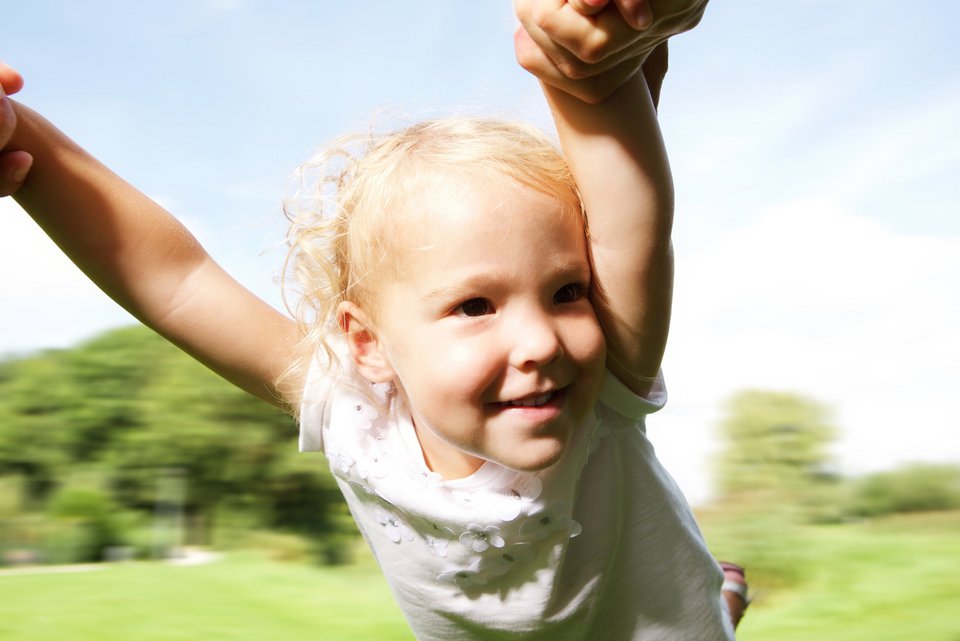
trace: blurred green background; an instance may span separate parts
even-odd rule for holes
[[[373,561],[365,550],[321,456],[295,452],[293,420],[230,386],[142,327],[114,330],[76,347],[8,359],[0,363],[0,640],[135,639],[142,641],[186,639],[412,639]],[[737,635],[741,639],[895,640],[960,641],[960,465],[915,465],[854,479],[837,475],[829,455],[836,432],[829,410],[812,399],[781,392],[748,389],[728,399],[719,431],[723,445],[714,459],[715,498],[697,511],[714,555],[746,566],[755,599]]]

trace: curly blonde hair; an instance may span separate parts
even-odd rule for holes
[[[284,300],[301,327],[301,359],[308,360],[322,349],[333,366],[340,367],[329,338],[338,331],[336,314],[341,301],[351,301],[376,316],[373,276],[390,266],[392,230],[402,223],[412,201],[426,188],[448,179],[478,179],[490,185],[508,178],[572,204],[582,216],[580,199],[567,164],[553,142],[537,128],[517,122],[471,117],[454,117],[425,121],[396,131],[348,135],[333,141],[296,170],[294,192],[284,200],[283,209],[290,223],[287,238],[289,249],[283,272]],[[302,360],[290,371],[302,368]]]

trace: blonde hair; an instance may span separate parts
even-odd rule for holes
[[[337,305],[348,300],[375,314],[372,277],[390,257],[392,228],[404,217],[406,206],[428,186],[452,177],[477,179],[492,183],[507,178],[556,197],[563,203],[573,203],[582,216],[580,201],[567,164],[550,139],[538,129],[522,123],[470,117],[454,117],[422,122],[393,132],[347,135],[334,141],[302,165],[294,175],[295,188],[282,207],[290,223],[287,239],[289,250],[283,271],[284,299],[301,328],[303,360],[323,349],[332,365],[340,366],[328,337],[337,332]],[[295,304],[291,305],[291,289],[296,290]]]

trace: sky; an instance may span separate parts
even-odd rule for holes
[[[694,504],[709,498],[716,429],[726,399],[740,389],[798,392],[827,406],[840,433],[834,452],[838,471],[853,476],[915,462],[960,462],[960,423],[951,407],[960,372],[960,5],[946,0],[907,3],[879,0],[713,1],[699,27],[674,39],[659,113],[678,191],[674,240],[677,262],[674,320],[664,368],[671,399],[647,424],[659,454]],[[370,0],[362,4],[323,1],[183,0],[147,2],[37,0],[5,7],[0,56],[23,73],[27,88],[17,97],[42,113],[101,160],[180,218],[229,272],[273,305],[282,307],[277,280],[284,253],[280,200],[292,170],[326,139],[402,115],[416,118],[468,111],[523,119],[551,128],[537,85],[512,59],[512,4],[506,0]],[[85,280],[10,199],[0,199],[0,354],[15,355],[71,345],[133,320]]]

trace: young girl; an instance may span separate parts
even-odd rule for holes
[[[135,315],[232,382],[261,398],[299,414],[301,449],[323,449],[359,527],[376,555],[418,639],[731,639],[721,596],[722,573],[709,554],[682,495],[658,462],[644,432],[644,417],[664,405],[666,394],[659,371],[669,320],[672,267],[671,245],[672,183],[639,53],[601,74],[610,84],[572,81],[566,92],[544,84],[565,153],[562,158],[542,135],[522,125],[471,118],[426,122],[395,133],[344,141],[316,160],[322,179],[291,199],[291,270],[303,288],[298,327],[229,278],[178,223],[28,109],[3,104],[0,145],[32,154],[33,166],[17,200],[93,280]],[[587,42],[538,20],[517,33],[520,62],[546,79],[557,69],[549,47]],[[25,171],[25,154],[0,156],[0,170]],[[7,70],[5,87],[17,88]]]

